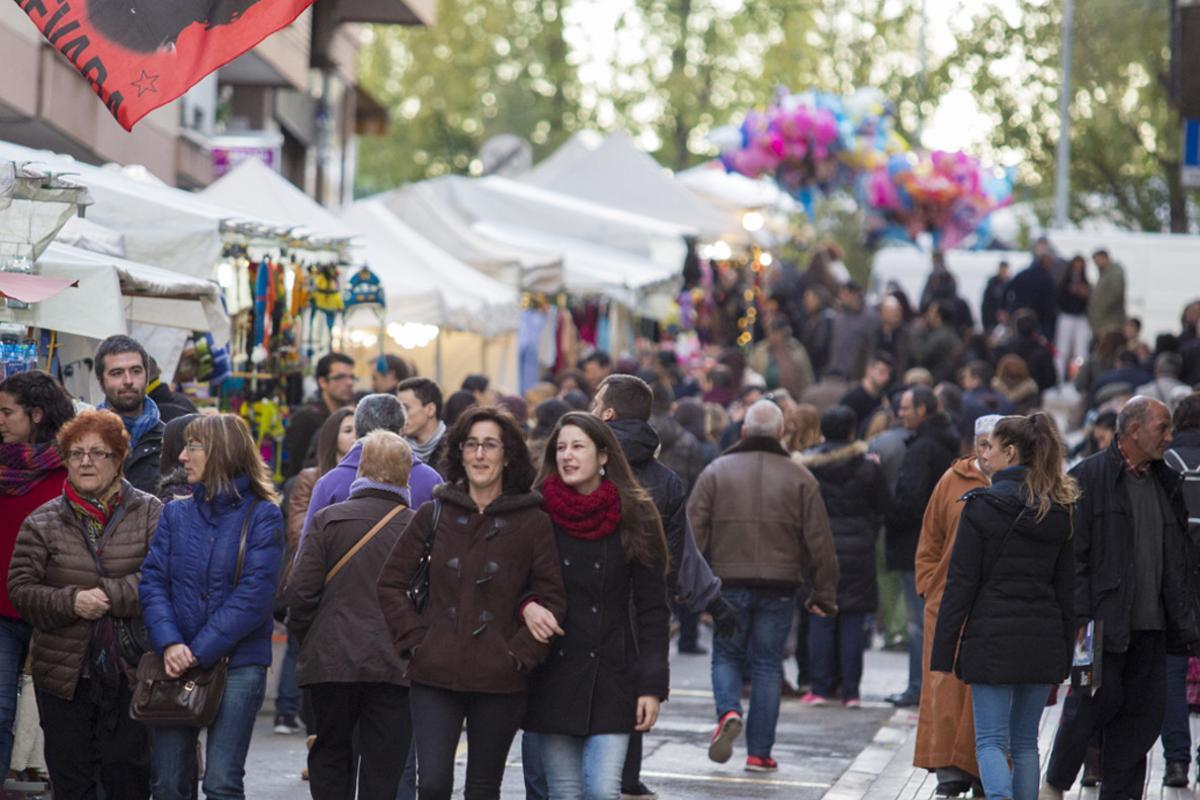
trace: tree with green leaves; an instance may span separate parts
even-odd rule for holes
[[[1196,219],[1196,210],[1181,182],[1181,120],[1168,98],[1170,59],[1170,4],[1156,0],[1075,0],[1071,109],[1070,217],[1076,219],[1102,217],[1133,230],[1186,232]],[[1019,182],[1028,189],[1044,222],[1050,217],[1059,127],[1057,108],[1061,78],[1060,71],[1062,0],[1016,0],[1003,6],[970,4],[978,12],[966,15],[958,34],[958,51],[947,61],[948,78],[970,87],[982,111],[995,122],[988,143],[1000,159],[1019,162]]]
[[[567,0],[440,0],[437,24],[429,28],[371,27],[359,61],[359,84],[391,111],[391,130],[383,137],[364,136],[360,141],[356,192],[361,196],[413,181],[454,173],[477,174],[482,168],[477,159],[481,144],[495,134],[510,133],[530,140],[538,157],[553,151],[571,132],[589,123],[588,113],[580,107],[580,81],[563,35],[563,10]]]

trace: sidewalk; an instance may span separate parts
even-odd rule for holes
[[[870,745],[857,757],[850,767],[824,796],[825,800],[933,800],[938,782],[933,774],[912,766],[917,718],[916,710],[900,709],[881,728]],[[1165,766],[1160,744],[1156,744],[1151,754],[1144,800],[1189,800],[1200,797],[1200,788],[1172,789],[1161,786]],[[1039,737],[1039,754],[1044,772],[1048,761],[1061,710],[1061,703],[1046,709],[1041,721]],[[1099,797],[1098,788],[1083,789],[1077,782],[1073,790],[1065,795],[1066,800],[1094,800]],[[1197,742],[1200,729],[1197,718],[1193,716],[1191,722],[1193,744]]]

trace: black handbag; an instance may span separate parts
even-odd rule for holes
[[[435,499],[433,507],[431,531],[422,544],[422,555],[411,579],[407,595],[419,614],[423,612],[428,600],[430,577],[430,566],[432,550],[440,520],[442,504],[440,499]]]
[[[213,667],[205,670],[195,665],[174,678],[167,673],[162,655],[153,651],[145,653],[138,663],[129,711],[131,718],[146,725],[208,727],[214,722],[220,709],[227,675],[228,657],[221,658]],[[243,568],[248,536],[257,499],[250,506],[242,525],[233,588],[239,584]]]

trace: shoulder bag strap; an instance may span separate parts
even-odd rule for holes
[[[967,619],[969,619],[975,605],[984,586],[990,577],[999,560],[1003,553],[1004,547],[1017,524],[1025,514],[1027,507],[1023,507],[1011,524],[1002,538],[998,548],[994,557],[981,573],[981,577],[967,614]]]
[[[324,584],[328,585],[332,580],[351,558],[377,535],[405,506],[403,503],[397,505],[382,518],[368,531],[338,560],[325,577]]]
[[[233,587],[236,587],[240,580],[242,574],[247,546],[248,535],[252,524],[255,509],[259,501],[256,497],[251,503],[242,524]]]
[[[431,526],[430,532],[423,544],[423,557],[428,558],[431,554],[436,533],[439,525],[442,508],[442,503],[440,499],[434,499]]]

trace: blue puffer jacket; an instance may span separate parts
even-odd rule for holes
[[[251,503],[248,478],[240,475],[235,482],[236,494],[221,493],[209,501],[202,484],[197,484],[192,498],[171,502],[160,518],[143,566],[139,595],[152,647],[161,654],[170,644],[186,643],[202,667],[209,668],[225,655],[230,657],[229,667],[271,664],[272,609],[282,554],[284,524],[279,507],[260,500],[254,507],[240,582],[233,587],[242,524]]]

